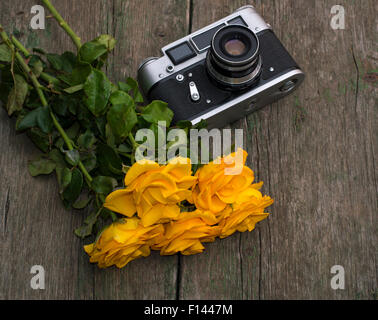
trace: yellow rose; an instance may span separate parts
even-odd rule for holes
[[[189,198],[191,194],[190,189],[197,179],[191,175],[191,164],[189,159],[179,157],[172,159],[166,166],[160,166],[155,162],[147,160],[143,160],[136,163],[128,170],[125,179],[126,188],[117,190],[108,195],[104,203],[104,207],[129,217],[133,216],[136,211],[141,220],[142,224],[146,227],[158,223],[165,223],[177,217],[180,213],[180,209],[178,203]]]
[[[219,235],[220,228],[217,226],[211,226],[202,219],[202,218],[206,219],[206,214],[204,217],[201,212],[196,211],[192,212],[182,212],[179,219],[176,221],[172,221],[165,225],[165,232],[157,238],[156,243],[151,249],[160,250],[160,255],[172,255],[180,251],[184,255],[190,255],[199,253],[203,251],[204,247],[201,242],[211,242],[215,240],[215,237]]]
[[[221,229],[220,234],[220,238],[226,237],[232,234],[236,231],[242,232],[247,231],[252,231],[255,227],[256,223],[266,218],[270,214],[264,212],[264,209],[272,204],[274,200],[267,196],[263,196],[259,190],[262,186],[262,182],[257,184],[253,184],[238,195],[234,203],[228,208],[223,211],[221,220],[218,222]]]
[[[164,229],[162,225],[157,225],[149,227],[144,227],[140,224],[140,220],[136,216],[131,218],[125,218],[112,224],[102,232],[97,242],[84,246],[84,249],[90,257],[90,262],[97,263],[100,268],[104,268],[115,265],[119,268],[121,268],[131,261],[142,256],[147,257],[150,253],[150,247],[154,242],[156,238],[164,232]]]
[[[203,211],[210,211],[216,216],[228,207],[227,205],[234,203],[238,195],[249,187],[253,181],[254,177],[254,173],[251,169],[244,165],[248,154],[243,150],[239,148],[237,152],[222,158],[217,159],[218,163],[214,161],[200,168],[196,173],[198,179],[192,190],[193,190],[191,201],[199,209]]]

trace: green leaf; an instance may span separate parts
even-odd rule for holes
[[[59,192],[62,193],[64,188],[63,187],[62,179],[63,173],[63,172],[66,168],[66,163],[63,156],[59,150],[58,149],[54,149],[50,151],[49,155],[49,159],[51,159],[56,164],[56,168],[55,168],[57,180],[60,188],[59,187]]]
[[[65,158],[68,163],[73,166],[79,165],[78,164],[80,160],[80,156],[79,152],[75,149],[71,150],[65,151]]]
[[[95,119],[96,127],[100,135],[100,136],[105,137],[106,135],[106,127],[107,121],[106,116],[101,116],[103,117],[96,117]]]
[[[127,136],[131,131],[137,122],[137,116],[134,107],[134,102],[132,98],[126,93],[121,91],[115,91],[110,98],[112,105],[107,114],[107,119],[113,133],[117,136],[123,138]]]
[[[81,238],[84,238],[91,235],[92,233],[93,227],[95,224],[102,210],[103,209],[101,209],[96,212],[91,213],[84,221],[84,225],[76,229],[75,232],[76,235]]]
[[[73,69],[76,64],[76,56],[71,52],[65,52],[61,55],[55,54],[47,54],[46,56],[49,63],[52,68],[59,71],[63,71],[69,73],[71,73]]]
[[[38,126],[44,133],[48,133],[51,131],[52,127],[52,120],[51,120],[48,107],[44,107],[42,106],[27,113],[23,119],[18,123],[17,130],[21,131],[30,128]]]
[[[65,89],[63,91],[69,94],[75,93],[76,92],[82,90],[84,86],[83,84],[78,84],[80,85],[76,85]]]
[[[71,182],[69,184],[65,189],[63,193],[63,196],[70,204],[74,202],[79,196],[81,192],[83,185],[83,177],[79,169],[75,168],[74,168],[72,172]]]
[[[192,124],[191,121],[185,120],[181,120],[177,122],[176,125],[178,128],[183,129],[190,128],[188,129],[192,128]]]
[[[90,202],[92,199],[92,197],[87,196],[81,199],[80,198],[73,203],[72,207],[75,209],[82,209],[86,207]]]
[[[49,133],[51,131],[53,124],[50,115],[48,107],[41,107],[39,114],[38,112],[37,123],[38,127],[45,133]]]
[[[60,55],[56,54],[47,54],[46,56],[49,63],[52,68],[59,71],[62,70],[64,62]]]
[[[111,36],[106,34],[102,34],[104,35],[101,35],[94,40],[94,42],[105,45],[108,51],[110,51],[114,49],[116,42],[115,38],[114,38]]]
[[[95,135],[88,129],[87,128],[86,132],[80,135],[77,141],[78,145],[84,148],[84,149],[88,149],[92,147],[97,140],[95,137]]]
[[[37,78],[39,77],[43,70],[43,64],[39,57],[35,55],[32,55],[30,59],[29,63],[28,63],[32,71]]]
[[[66,133],[68,137],[72,140],[75,140],[78,134],[79,134],[80,128],[80,124],[78,122],[74,122],[74,124],[66,130]]]
[[[29,162],[28,167],[30,173],[33,177],[44,174],[49,174],[53,172],[56,166],[55,162],[49,159],[43,158],[42,158]]]
[[[9,94],[14,85],[14,82],[11,70],[11,66],[12,65],[8,64],[4,66],[0,66],[0,100],[3,104],[4,109],[7,103]]]
[[[109,35],[101,35],[95,39],[82,45],[79,51],[79,56],[81,61],[89,63],[91,63],[105,54],[109,51],[113,50],[115,45],[116,41],[114,38]]]
[[[200,122],[198,122],[194,127],[195,129],[199,129],[198,130],[207,128],[207,121],[203,119],[201,119]]]
[[[92,67],[88,64],[80,64],[74,68],[68,82],[69,82],[70,85],[74,86],[76,85],[83,84],[86,80],[90,74],[92,70]]]
[[[122,82],[118,82],[119,89],[125,92],[129,93],[131,92],[136,103],[142,103],[143,101],[143,97],[141,93],[140,92],[139,87],[137,81],[130,77],[129,76],[126,80],[126,83]]]
[[[14,85],[12,89],[9,94],[6,108],[8,112],[8,114],[10,117],[13,113],[22,109],[28,92],[28,85],[24,78],[21,75],[15,74],[15,80]]]
[[[61,185],[63,191],[71,182],[72,178],[72,172],[69,168],[65,167],[62,169],[61,178]]]
[[[125,104],[128,105],[134,105],[134,102],[131,96],[123,91],[119,90],[118,90],[114,92],[113,92],[110,97],[109,100],[112,104],[113,105]]]
[[[112,130],[109,123],[106,123],[105,129],[105,133],[106,141],[107,145],[108,145],[113,148],[115,148],[116,144],[116,139],[115,135]]]
[[[99,143],[96,150],[97,158],[97,162],[99,166],[99,170],[102,175],[109,176],[115,176],[113,175],[119,176],[123,175],[122,170],[122,162],[119,156],[114,149],[103,143]]]
[[[69,127],[66,131],[67,136],[72,140],[75,140],[77,136],[79,133],[80,128],[80,124],[78,122],[74,122],[71,127]]]
[[[52,149],[49,153],[49,159],[53,160],[56,164],[57,167],[62,167],[62,168],[66,166],[66,163],[62,154],[58,149]]]
[[[141,117],[148,122],[153,123],[158,123],[158,121],[164,121],[166,125],[166,127],[169,127],[173,117],[173,112],[168,107],[167,103],[158,100],[154,100],[148,105],[143,109]]]
[[[80,59],[84,62],[91,63],[104,54],[107,53],[107,48],[104,44],[93,42],[87,42],[82,45],[80,49],[79,54]]]
[[[75,54],[69,51],[65,51],[61,56],[61,59],[63,63],[62,68],[62,70],[68,73],[71,73],[77,62],[77,58]]]
[[[48,152],[50,146],[50,142],[49,135],[44,133],[38,128],[31,128],[31,129],[27,131],[27,135],[38,148],[45,153]]]
[[[84,101],[89,110],[96,116],[100,116],[102,114],[106,111],[107,104],[111,93],[111,83],[105,75],[104,73],[96,69],[93,69],[87,79],[84,85],[84,91],[86,95]]]
[[[78,101],[77,97],[74,96],[61,94],[62,95],[56,95],[50,103],[52,109],[54,113],[55,114],[63,117],[67,117],[68,116],[71,109],[75,109],[76,108],[79,101]]]
[[[59,137],[54,143],[54,144],[59,150],[63,150],[63,148],[65,144],[65,143],[62,137]]]
[[[29,91],[27,99],[25,101],[23,110],[28,109],[32,110],[37,108],[41,106],[41,103],[40,98],[36,90],[32,89],[32,91],[29,86]]]
[[[122,154],[130,154],[132,152],[132,148],[128,145],[124,144],[120,144],[118,147],[118,152]]]
[[[85,157],[82,161],[83,164],[87,171],[90,172],[94,169],[96,168],[97,162],[96,155],[93,153],[91,153]]]
[[[113,191],[113,190],[117,185],[117,180],[111,177],[105,176],[98,176],[93,179],[93,180],[91,184],[92,189],[97,193],[101,193],[106,195]]]
[[[0,61],[9,62],[13,61],[12,60],[12,52],[9,48],[5,43],[4,43],[0,45]]]

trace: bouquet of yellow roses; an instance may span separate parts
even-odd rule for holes
[[[212,242],[217,237],[224,238],[236,232],[252,231],[257,223],[269,215],[263,210],[274,202],[269,196],[263,196],[259,190],[263,183],[253,183],[254,177],[253,171],[244,165],[248,154],[240,148],[236,151],[243,154],[243,166],[237,175],[225,175],[225,169],[236,165],[231,160],[237,158],[233,154],[203,166],[192,176],[190,159],[182,158],[174,158],[166,165],[161,166],[157,163],[149,160],[142,160],[137,162],[128,170],[124,180],[125,188],[115,190],[106,197],[104,207],[121,214],[126,217],[113,223],[102,232],[97,241],[85,246],[85,250],[90,256],[90,262],[96,262],[102,268],[114,265],[121,268],[134,259],[151,254],[149,249],[160,250],[160,255],[170,255],[180,252],[185,255],[200,253],[204,250],[203,242]],[[194,208],[190,211],[182,204],[186,201],[193,204]]]

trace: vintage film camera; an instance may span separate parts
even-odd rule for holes
[[[155,57],[149,58],[143,61],[138,70],[138,81],[142,92],[148,100],[161,100],[167,102],[169,107],[174,111],[174,122],[181,120],[190,120],[194,125],[202,119],[206,120],[209,128],[220,128],[266,105],[286,96],[299,86],[304,78],[304,74],[273,32],[271,26],[265,22],[251,5],[240,8],[232,14],[216,22],[162,48],[163,56],[159,58]]]

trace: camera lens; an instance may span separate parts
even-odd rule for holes
[[[260,74],[262,62],[259,53],[259,41],[256,35],[247,27],[240,25],[227,25],[217,31],[213,38],[210,49],[208,52],[206,60],[206,66],[211,77],[220,84],[231,90],[239,90],[247,87],[256,82]]]
[[[233,56],[237,56],[241,55],[245,52],[246,48],[246,46],[241,40],[237,39],[230,39],[232,40],[228,40],[225,44],[225,51],[229,54]]]

